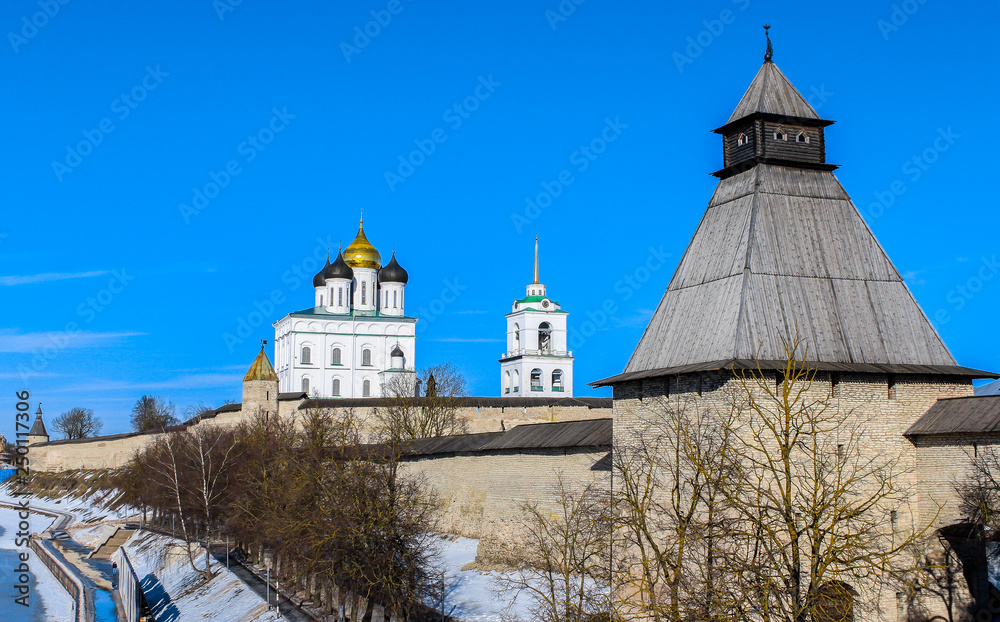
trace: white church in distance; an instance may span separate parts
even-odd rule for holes
[[[526,297],[514,301],[511,312],[506,315],[507,327],[507,351],[500,357],[501,371],[501,397],[573,397],[573,353],[567,349],[567,311],[562,310],[560,304],[547,296],[546,286],[539,281],[538,257],[538,241],[535,237],[534,281],[526,287]]]
[[[397,377],[415,387],[415,318],[405,316],[404,307],[408,273],[398,264],[394,253],[388,264],[382,266],[380,254],[365,236],[362,219],[356,239],[330,264],[330,259],[314,278],[315,299],[313,307],[288,314],[275,323],[275,366],[281,392],[304,392],[311,396],[352,398],[381,396],[383,386]]]

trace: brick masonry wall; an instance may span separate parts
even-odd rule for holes
[[[560,476],[569,489],[581,489],[592,481],[605,488],[610,485],[610,472],[592,470],[592,466],[607,454],[607,449],[583,448],[571,450],[552,450],[495,454],[470,454],[418,459],[405,462],[403,472],[409,475],[423,477],[442,501],[437,530],[480,539],[476,560],[486,564],[514,564],[531,555],[524,548],[523,503],[534,503],[553,512],[558,511],[557,492]]]
[[[893,379],[885,375],[843,374],[836,376],[819,372],[806,396],[806,400],[823,399],[834,409],[845,416],[851,440],[858,440],[862,459],[869,457],[881,458],[896,457],[896,483],[910,495],[898,515],[897,528],[907,530],[911,527],[919,529],[934,519],[934,513],[928,513],[930,499],[941,492],[922,488],[918,465],[918,448],[902,435],[937,399],[973,395],[971,382],[930,376],[906,376]],[[704,413],[725,416],[741,393],[740,383],[731,372],[706,372],[622,383],[614,387],[614,437],[616,445],[634,443],[638,434],[665,404],[673,408],[696,408]],[[895,591],[877,588],[873,585],[853,586],[862,593],[856,612],[858,620],[897,620],[904,613],[898,605]]]
[[[31,450],[32,468],[41,471],[57,471],[79,468],[97,469],[118,467],[124,465],[138,449],[155,440],[158,435],[150,434],[113,439],[102,437],[67,443],[33,445]],[[500,431],[502,420],[507,429],[521,424],[606,418],[610,415],[611,409],[580,406],[537,407],[469,408],[459,409],[458,415],[467,420],[470,433]],[[265,390],[260,387],[251,387],[247,395],[260,397],[259,402],[248,402],[238,411],[220,413],[214,417],[199,421],[198,426],[235,426],[261,408],[273,408],[276,402],[280,417],[299,417],[302,413],[297,409],[303,401],[289,400],[275,402],[273,394],[269,404],[265,405]],[[373,414],[371,407],[358,410],[358,416],[371,422]]]
[[[916,451],[918,491],[920,501],[919,514],[933,520],[935,529],[962,522],[955,485],[967,476],[970,463],[977,450],[987,447],[1000,448],[1000,433],[985,434],[953,434],[918,437],[911,439]]]

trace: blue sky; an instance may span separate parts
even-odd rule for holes
[[[90,407],[105,420],[105,433],[126,431],[131,407],[144,392],[174,401],[178,408],[240,398],[240,378],[281,314],[313,305],[309,278],[328,247],[353,239],[362,207],[369,237],[387,259],[393,246],[410,275],[407,312],[419,318],[417,366],[452,361],[467,373],[474,394],[497,395],[505,313],[531,279],[532,238],[541,236],[541,280],[570,314],[578,395],[610,395],[584,383],[622,371],[708,202],[721,164],[721,140],[709,131],[723,124],[759,67],[765,49],[761,25],[771,23],[775,62],[824,117],[838,122],[827,130],[828,160],[842,165],[839,177],[961,365],[1000,371],[995,322],[1000,295],[996,241],[995,136],[988,128],[998,100],[997,4],[937,1],[808,3],[749,0],[684,3],[550,0],[487,2],[369,0],[345,3],[184,0],[162,3],[9,0],[3,3],[0,78],[4,84],[0,243],[0,371],[5,411],[0,430],[13,435],[14,392],[27,388],[51,418],[73,406]],[[599,153],[580,151],[602,135],[615,138]],[[267,302],[275,289],[284,303]]]

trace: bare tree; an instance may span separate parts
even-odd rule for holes
[[[621,541],[615,565],[620,595],[626,602],[620,613],[623,617],[673,621],[725,619],[735,597],[729,592],[727,582],[719,579],[719,550],[726,537],[727,509],[725,486],[730,482],[739,464],[732,455],[733,412],[715,415],[699,409],[693,400],[646,398],[639,423],[630,431],[630,438],[617,440],[613,453],[617,532]]]
[[[861,444],[874,428],[864,416],[832,406],[827,393],[814,388],[815,371],[802,361],[808,359],[806,347],[797,338],[786,346],[786,361],[777,372],[759,369],[737,374],[738,388],[732,399],[741,424],[731,437],[740,468],[727,487],[727,501],[733,515],[725,551],[725,573],[745,600],[734,615],[745,620],[852,620],[854,603],[865,594],[875,594],[911,562],[904,553],[923,538],[929,528],[898,517],[908,508],[898,453],[885,448],[877,452]]]
[[[983,446],[970,453],[968,475],[954,485],[959,499],[959,508],[968,523],[975,526],[979,535],[984,539],[995,540],[1000,539],[1000,449],[992,446]]]
[[[423,397],[416,396],[412,379],[400,376],[393,377],[383,388],[383,395],[392,399],[388,405],[377,410],[375,417],[379,440],[405,443],[415,439],[461,434],[467,431],[467,422],[458,415],[459,398],[466,395],[466,380],[453,364],[449,363],[430,367],[423,371],[421,384],[425,387],[426,393]]]
[[[139,432],[154,430],[162,430],[170,426],[177,425],[179,422],[175,415],[175,407],[172,403],[166,402],[158,397],[143,395],[136,403],[132,410],[131,423],[134,431]]]
[[[80,407],[75,407],[57,417],[53,423],[55,429],[63,434],[65,439],[79,439],[97,436],[103,427],[103,421],[95,415],[93,410]]]
[[[210,564],[209,549],[211,537],[228,502],[236,458],[237,445],[234,430],[212,426],[191,431],[176,431],[165,434],[136,454],[119,479],[126,485],[125,493],[144,503],[149,503],[175,515],[179,522],[191,566],[207,580],[214,576]],[[204,534],[205,556],[205,568],[200,570],[195,564],[193,545],[199,541],[198,534]]]
[[[524,592],[529,598],[531,619],[543,622],[584,622],[610,615],[610,567],[611,507],[608,492],[594,482],[580,488],[571,486],[559,475],[554,494],[555,508],[537,503],[526,503],[521,506],[524,517],[525,547],[535,558],[512,574],[500,575],[498,580],[501,594],[513,599]]]

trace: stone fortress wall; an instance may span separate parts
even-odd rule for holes
[[[501,405],[496,398],[464,398],[457,415],[467,420],[470,434],[454,437],[459,446],[442,447],[417,444],[401,471],[423,479],[442,502],[438,530],[480,540],[479,561],[489,564],[512,564],[524,558],[521,505],[532,502],[554,509],[555,491],[561,480],[567,487],[578,489],[594,481],[607,489],[610,477],[608,456],[611,446],[611,398],[507,399]],[[135,453],[164,433],[126,433],[72,441],[60,440],[34,444],[29,447],[30,466],[33,470],[54,472],[73,469],[112,469],[125,465]],[[261,392],[260,399],[221,407],[166,432],[210,426],[235,426],[257,410],[276,408],[279,417],[295,417],[308,408],[353,408],[361,420],[370,419],[384,402],[382,398],[351,400],[306,400],[303,395],[279,396],[277,401]],[[254,390],[244,394],[253,398]]]
[[[597,398],[507,399],[503,405],[498,403],[502,398],[473,398],[459,398],[462,402],[457,411],[458,416],[467,421],[469,433],[494,432],[524,424],[547,423],[607,418],[611,413],[611,398]],[[30,445],[29,457],[31,468],[38,471],[58,471],[81,468],[95,469],[116,468],[124,465],[136,451],[157,438],[157,432],[118,434],[70,441],[58,440]],[[328,400],[306,400],[302,394],[282,395],[274,403],[279,417],[292,417],[310,407],[355,408],[355,414],[363,420],[372,420],[375,410],[384,402],[383,398]],[[167,431],[204,426],[235,426],[261,408],[267,409],[263,400],[223,406]]]
[[[937,401],[974,396],[972,384],[968,378],[913,375],[899,376],[818,372],[803,401],[823,400],[846,418],[845,435],[860,433],[860,437],[844,438],[844,444],[857,440],[861,459],[895,459],[896,483],[909,495],[898,511],[895,528],[904,533],[912,529],[930,534],[961,521],[954,483],[965,474],[973,451],[988,445],[1000,446],[1000,434],[939,433],[909,438],[906,433]],[[731,401],[744,391],[731,371],[712,371],[638,380],[615,385],[613,421],[615,443],[638,443],[638,433],[665,408],[687,409],[711,416],[723,416],[729,413]],[[874,590],[864,585],[854,585],[862,597],[855,612],[860,620],[905,620],[906,610],[898,594]],[[930,555],[944,556],[937,539],[932,538]],[[925,604],[936,615],[941,604],[929,599]],[[971,601],[970,593],[960,589],[959,600]],[[773,372],[765,372],[774,383],[779,382]],[[762,393],[757,399],[767,400]]]

